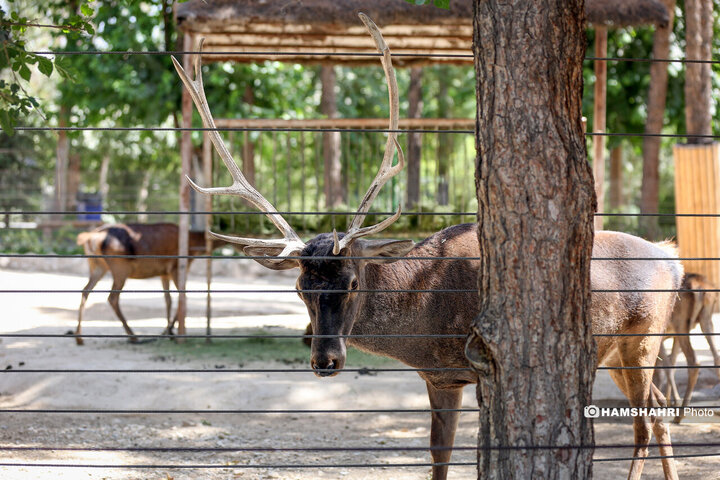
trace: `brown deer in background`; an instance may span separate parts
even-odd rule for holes
[[[195,57],[195,79],[191,79],[176,59],[172,58],[181,80],[190,93],[212,141],[234,181],[230,187],[201,188],[188,179],[199,193],[237,195],[263,211],[285,237],[274,240],[244,238],[213,234],[217,238],[242,245],[247,255],[268,257],[256,260],[267,268],[278,270],[300,268],[296,290],[308,309],[313,333],[310,364],[318,377],[338,375],[346,362],[346,343],[366,351],[396,359],[417,369],[426,383],[432,412],[430,441],[433,460],[433,479],[446,479],[464,386],[478,381],[465,356],[465,338],[437,338],[441,335],[466,335],[479,310],[477,291],[480,252],[476,224],[457,225],[436,233],[417,245],[409,240],[369,240],[361,238],[382,231],[399,218],[400,212],[373,226],[361,227],[381,187],[404,167],[403,154],[397,142],[399,104],[397,86],[390,53],[375,23],[360,13],[380,52],[388,86],[390,105],[389,133],[381,166],[346,233],[323,233],[305,243],[270,203],[246,180],[217,132],[203,88],[199,55]],[[675,292],[649,293],[641,290],[673,290],[679,288],[683,270],[674,253],[631,235],[615,232],[597,232],[593,255],[618,258],[649,257],[663,261],[612,260],[596,263],[591,272],[593,289],[637,291],[629,293],[604,292],[593,295],[592,318],[593,334],[640,333],[663,333],[675,300]],[[598,337],[598,364],[642,368],[613,371],[612,377],[634,407],[664,406],[666,400],[652,382],[652,370],[643,368],[654,365],[662,337]],[[673,460],[668,427],[659,416],[634,418],[636,448],[629,478],[639,479],[648,449],[651,428],[659,442],[666,479],[677,479]],[[395,150],[398,154],[398,165],[392,166]]]
[[[668,357],[661,343],[660,355],[665,366],[671,367],[675,365],[679,348],[687,359],[688,371],[688,379],[685,394],[681,402],[674,376],[675,369],[665,369],[666,377],[666,396],[673,405],[681,405],[681,414],[675,417],[674,422],[679,424],[682,419],[683,408],[689,404],[699,373],[698,363],[691,342],[690,337],[686,335],[699,324],[702,331],[705,335],[713,357],[715,365],[720,365],[720,355],[715,346],[713,338],[714,330],[711,316],[718,306],[718,292],[701,290],[713,290],[718,288],[708,281],[702,274],[687,273],[684,277],[681,290],[694,290],[679,292],[679,298],[675,305],[667,332],[681,334],[673,337],[673,344],[671,352]],[[720,367],[714,371],[720,380]]]
[[[142,279],[160,276],[165,298],[167,322],[165,334],[172,335],[171,306],[172,302],[169,291],[169,285],[171,278],[177,288],[177,259],[171,256],[178,256],[178,226],[170,223],[158,223],[156,224],[107,224],[88,232],[79,233],[76,244],[83,246],[86,255],[161,256],[169,256],[169,258],[88,258],[90,276],[87,284],[83,289],[82,298],[78,314],[78,324],[75,332],[77,345],[82,345],[81,328],[85,304],[90,293],[100,279],[110,270],[113,278],[112,290],[107,300],[129,336],[129,341],[134,343],[138,341],[120,309],[119,302],[120,292],[128,278]],[[189,255],[199,255],[207,253],[205,236],[204,232],[189,232]],[[225,244],[223,240],[213,239],[213,249]]]

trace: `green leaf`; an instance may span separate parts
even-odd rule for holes
[[[84,5],[81,5],[80,9],[83,15],[87,16],[91,16],[95,13],[94,12],[93,8],[86,4],[82,4]]]
[[[29,68],[28,68],[26,64],[22,64],[19,69],[18,73],[24,80],[29,81],[31,77],[31,72]]]
[[[450,0],[434,0],[434,5],[439,8],[448,9],[450,8]]]
[[[45,75],[45,76],[50,77],[52,73],[53,69],[53,64],[51,60],[47,58],[43,57],[38,57],[38,67],[39,71]]]
[[[10,136],[14,134],[13,122],[11,117],[8,111],[3,108],[0,112],[0,126],[5,133]]]

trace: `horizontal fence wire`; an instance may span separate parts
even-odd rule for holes
[[[701,447],[705,448],[720,447],[720,442],[698,442],[697,443],[647,444],[630,443],[624,444],[576,445],[530,445],[496,446],[378,446],[370,447],[361,446],[349,447],[265,447],[261,446],[225,447],[81,447],[55,446],[6,446],[0,445],[0,451],[68,451],[91,452],[233,452],[355,452],[363,451],[368,452],[390,452],[447,451],[517,451],[540,450],[607,450],[649,447],[697,448]]]
[[[310,339],[314,338],[325,339],[335,339],[339,338],[348,339],[420,339],[424,338],[439,339],[467,339],[467,334],[457,334],[326,334],[322,335],[316,334],[266,334],[188,334],[182,335],[182,339]],[[72,338],[76,337],[89,338],[127,338],[128,334],[50,334],[28,333],[0,333],[0,338]],[[593,337],[651,337],[660,336],[664,337],[695,336],[701,337],[710,336],[720,336],[720,332],[701,333],[618,333],[592,334]],[[152,339],[177,339],[177,335],[163,334],[134,334],[132,337]]]
[[[189,259],[224,260],[256,260],[260,259],[267,260],[269,256],[261,255],[226,256],[206,255],[157,255],[135,254],[131,255],[109,254],[40,254],[0,253],[0,258],[61,258],[112,259]],[[720,257],[591,257],[591,261],[720,261]],[[388,257],[378,256],[339,256],[335,255],[325,256],[308,256],[290,255],[281,257],[284,259],[336,261],[351,260],[387,260]],[[482,257],[464,256],[406,256],[404,257],[393,257],[394,261],[465,261],[469,260],[478,261],[483,259]]]
[[[62,415],[69,414],[74,415],[78,414],[91,415],[99,414],[110,415],[167,415],[171,414],[182,415],[291,415],[297,414],[312,415],[341,414],[422,414],[444,412],[473,413],[480,413],[479,409],[470,408],[448,409],[327,409],[244,409],[237,410],[229,409],[101,409],[6,409],[0,408],[0,413],[7,414],[57,414]],[[720,405],[688,405],[684,407],[654,407],[661,408],[720,409]],[[631,408],[626,406],[604,407],[612,409]],[[694,446],[697,444],[687,444],[684,446]]]
[[[141,131],[153,131],[176,132],[192,131],[245,132],[306,132],[310,133],[325,132],[354,133],[412,133],[475,134],[474,130],[432,129],[414,129],[410,128],[402,129],[366,128],[313,128],[291,127],[216,127],[212,128],[204,127],[68,127],[50,126],[42,127],[18,126],[13,128],[18,131],[124,131],[128,132]],[[655,133],[640,133],[620,132],[616,133],[606,132],[587,132],[583,134],[588,137],[598,136],[605,137],[647,137],[670,138],[691,138],[720,139],[720,135],[710,134],[677,134]]]
[[[0,369],[0,374],[12,374],[19,373],[26,374],[51,373],[74,374],[120,374],[131,373],[135,374],[180,373],[238,373],[242,374],[257,373],[337,373],[343,372],[366,374],[387,373],[422,372],[426,373],[449,372],[475,372],[471,367],[401,368],[388,368],[372,367],[333,369],[286,368],[282,369],[265,368],[255,369],[215,367],[217,368],[193,369],[61,369],[38,369],[12,368]],[[653,366],[599,366],[596,370],[645,370],[668,369],[701,369],[720,368],[720,365],[676,365],[672,366],[660,365]]]
[[[303,294],[335,294],[358,293],[387,294],[405,293],[422,294],[455,294],[478,293],[478,289],[342,289],[307,289],[303,290],[295,289],[177,289],[172,292],[192,294],[227,293],[251,293],[256,294],[263,293],[286,294],[290,293]],[[591,293],[671,293],[694,292],[720,292],[720,289],[592,289]],[[38,294],[79,294],[85,291],[80,289],[0,289],[0,294],[19,294],[23,293]],[[165,293],[167,290],[147,289],[95,289],[91,292],[100,293]]]
[[[340,370],[331,369],[287,368],[266,368],[254,369],[217,367],[202,369],[183,368],[173,369],[23,369],[0,369],[0,374],[25,373],[73,373],[108,374],[137,373],[141,374],[172,373],[317,373],[347,372],[352,373],[371,374],[375,373],[424,372],[428,373],[441,372],[472,372],[472,368],[466,367],[394,368],[371,367],[353,368],[344,368]]]
[[[198,415],[212,414],[225,415],[276,415],[299,414],[314,415],[337,414],[388,414],[392,413],[411,414],[422,414],[444,412],[477,413],[481,410],[470,408],[446,409],[441,408],[437,409],[8,409],[0,408],[0,413],[11,414],[23,414],[27,413],[42,414],[99,414],[124,415],[169,414]]]
[[[169,210],[144,212],[121,210],[90,212],[73,211],[13,210],[0,211],[0,215],[62,215],[73,216],[81,214],[132,215],[208,215],[212,214],[233,215],[284,215],[347,216],[356,215],[358,211],[329,211],[323,212],[301,211],[280,211],[274,212],[252,211],[185,211]],[[604,217],[707,217],[711,218],[720,217],[720,213],[594,213],[593,216]],[[463,212],[443,212],[428,211],[424,212],[401,212],[400,216],[470,216],[477,215],[477,211]],[[397,214],[397,212],[371,212],[364,214],[369,216],[376,215],[384,215],[389,216]]]
[[[61,55],[65,56],[80,55],[117,55],[121,56],[142,55],[191,55],[214,56],[225,56],[229,55],[242,56],[274,55],[279,56],[319,56],[368,57],[382,57],[382,53],[372,52],[330,52],[326,51],[308,52],[264,51],[210,51],[188,50],[170,51],[166,50],[150,51],[50,51],[46,50],[27,52],[36,55]],[[583,61],[635,62],[642,63],[684,63],[707,64],[720,64],[720,60],[694,59],[647,58],[635,57],[608,57],[586,56]],[[452,54],[442,53],[438,54],[426,53],[392,53],[392,57],[417,58],[466,58],[470,59],[474,58],[473,53],[461,54]]]
[[[344,468],[399,468],[445,466],[476,466],[475,462],[412,463],[404,463],[334,464],[261,464],[257,465],[239,464],[187,464],[99,464],[29,463],[6,463],[2,462],[0,467],[20,467],[24,468],[31,467],[54,468],[75,468],[130,469],[226,469],[230,470],[237,469],[303,469],[314,468],[321,469]]]

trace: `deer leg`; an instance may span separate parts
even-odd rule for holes
[[[699,373],[698,365],[692,345],[689,337],[685,336],[683,337],[678,337],[676,340],[679,344],[686,358],[688,367],[688,379],[685,394],[682,403],[682,408],[679,415],[672,421],[677,424],[682,420],[684,408],[689,404]]]
[[[707,340],[716,366],[720,366],[720,355],[717,350],[714,342],[713,337],[714,330],[712,320],[712,312],[711,310],[706,314],[701,315],[699,321],[702,331],[705,335]],[[715,369],[715,372],[720,380],[720,367]]]
[[[120,309],[119,302],[120,291],[122,290],[125,280],[124,278],[114,278],[112,289],[113,290],[108,297],[108,301],[121,322],[126,332],[129,336],[129,343],[138,343],[138,339],[133,333]]]
[[[76,335],[75,339],[77,345],[84,345],[84,340],[80,337],[81,333],[81,327],[85,305],[89,294],[98,282],[103,276],[107,270],[100,265],[91,263],[91,268],[90,277],[87,284],[83,289],[81,302],[78,313],[78,322],[75,334]]]
[[[678,406],[681,402],[681,398],[675,380],[675,369],[669,367],[666,371],[666,376],[668,383],[666,390],[666,396],[671,406]],[[665,365],[670,366],[674,366],[676,363],[677,355],[680,348],[679,339],[681,337],[673,337],[673,344],[670,355]]]
[[[459,418],[459,411],[432,411],[430,444],[433,461],[432,474],[432,480],[446,480],[448,471],[448,465],[441,465],[450,462],[454,440]],[[459,409],[462,401],[462,388],[438,389],[426,381],[431,408],[435,410],[440,409]]]
[[[653,431],[659,446],[660,456],[665,457],[661,459],[665,479],[670,480],[677,480],[678,477],[674,461],[671,457],[673,456],[673,450],[670,436],[669,425],[665,424],[662,417],[653,417]],[[654,384],[651,385],[652,391],[651,398],[653,407],[667,407],[667,401],[661,392]]]
[[[168,275],[162,275],[161,278],[162,286],[164,291],[164,295],[166,307],[166,314],[167,326],[162,335],[171,334],[172,328],[171,316],[172,300],[169,292],[170,278]]]
[[[622,383],[616,379],[617,375],[612,376],[628,398],[631,407],[648,407],[651,401],[651,390],[653,371],[649,369],[628,369],[619,371],[624,379]],[[659,348],[659,341],[653,345],[647,338],[642,338],[625,341],[619,346],[620,364],[626,367],[649,367],[654,365]],[[645,461],[649,453],[650,431],[650,419],[646,416],[638,416],[633,418],[634,441],[635,445],[630,471],[627,480],[640,480]]]
[[[170,316],[168,313],[168,323],[163,335],[167,335],[174,336],[173,329],[175,324],[177,320],[177,310],[175,314],[170,320]],[[177,267],[171,271],[171,277],[176,289],[178,288],[178,278]]]

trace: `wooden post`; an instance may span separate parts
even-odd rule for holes
[[[676,144],[673,150],[675,165],[675,202],[677,214],[717,214],[720,210],[720,143],[698,145],[694,144]],[[677,216],[676,220],[679,251],[681,257],[720,257],[720,217],[689,217]],[[688,260],[683,262],[686,273],[698,273],[703,275],[716,285],[720,285],[720,261],[711,261]]]
[[[207,131],[203,133],[203,177],[206,185],[212,185],[212,168],[213,148]],[[206,282],[207,286],[206,309],[206,335],[208,335],[205,342],[210,343],[211,327],[211,297],[212,267],[212,258],[206,259]],[[212,215],[208,213],[204,215],[205,221],[205,236],[206,250],[208,255],[212,255],[212,239],[209,233],[212,225]],[[204,208],[206,212],[212,212],[212,196],[204,195]]]
[[[607,77],[607,64],[605,60],[595,60],[594,65],[596,79],[594,89],[593,133],[605,134],[606,126],[606,99]],[[604,213],[605,154],[605,136],[596,134],[593,138],[593,171],[597,201],[597,213]],[[607,58],[607,28],[599,25],[596,29],[595,44],[595,57],[600,58]],[[594,220],[595,230],[603,230],[603,216],[596,216]]]
[[[184,213],[190,211],[190,187],[185,176],[190,174],[192,155],[192,140],[190,131],[182,131],[180,149],[182,162],[179,192],[179,209],[180,213],[179,226],[178,256],[188,256],[189,215]],[[186,334],[185,320],[187,311],[187,299],[184,291],[186,287],[188,263],[187,258],[178,258],[178,305],[176,314],[177,318],[178,335],[182,336]],[[182,122],[183,128],[192,128],[192,100],[186,88],[182,88]],[[186,53],[183,57],[183,67],[188,72],[193,72],[192,56]],[[183,40],[183,49],[189,52],[192,48],[192,38],[189,34],[185,34]]]
[[[421,159],[422,133],[408,133],[407,174],[407,199],[406,204],[408,210],[413,210],[420,201],[420,171]],[[423,105],[422,96],[422,79],[423,69],[419,67],[413,67],[410,71],[410,84],[408,92],[408,118],[421,118]]]
[[[610,180],[609,205],[611,210],[618,210],[624,204],[623,185],[623,167],[622,146],[618,145],[611,149],[610,156]]]

